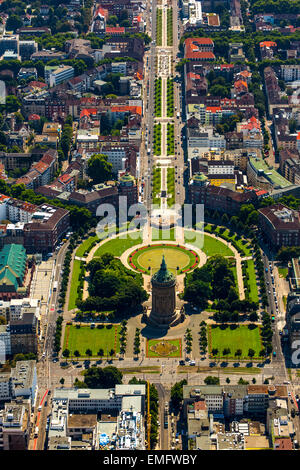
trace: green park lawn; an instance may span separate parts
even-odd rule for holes
[[[80,245],[76,251],[76,256],[81,257],[83,257],[85,252],[89,249],[95,240],[99,240],[98,236],[96,235],[94,236],[92,236],[87,239]]]
[[[120,325],[114,325],[110,328],[107,328],[108,325],[103,325],[104,327],[100,329],[96,327],[92,329],[88,326],[82,326],[79,328],[73,325],[66,325],[63,350],[69,349],[72,356],[77,349],[82,357],[86,357],[85,351],[90,348],[92,352],[92,357],[97,357],[99,349],[103,349],[105,357],[113,348],[117,354],[120,349],[119,339]]]
[[[251,246],[248,241],[244,240],[238,236],[238,234],[227,229],[223,231],[222,227],[218,227],[218,225],[214,230],[212,224],[207,224],[205,227],[205,231],[211,233],[212,233],[230,242],[232,242],[236,243],[237,247],[241,252],[241,255],[245,257],[252,256],[251,250]]]
[[[185,230],[185,243],[187,243],[195,246],[202,250],[208,257],[218,254],[225,256],[234,256],[234,254],[230,248],[221,240],[218,240],[206,234],[197,233],[197,231],[194,232],[195,236],[194,241],[193,239],[189,240],[188,236],[193,233],[190,229],[189,231]],[[202,246],[203,239],[205,244]],[[187,234],[188,231],[188,235]]]
[[[177,274],[177,266],[180,270],[187,269],[195,263],[195,256],[188,251],[176,246],[169,246],[153,245],[140,250],[132,256],[132,264],[138,269],[140,268],[149,273],[149,266],[150,268],[150,273],[153,274],[158,270],[161,265],[163,254],[168,268],[173,274]]]
[[[175,241],[175,228],[171,228],[170,230],[160,229],[153,227],[152,230],[152,240],[155,241],[161,240],[170,241]]]
[[[216,357],[218,358],[239,359],[235,357],[235,353],[238,349],[242,349],[242,354],[241,359],[248,359],[248,352],[251,347],[255,352],[254,359],[259,359],[259,353],[262,349],[262,345],[259,326],[253,329],[249,329],[247,325],[238,325],[235,329],[231,329],[229,324],[224,330],[220,326],[210,325],[209,327],[208,334],[209,350],[210,356],[213,349],[218,349],[218,353]],[[223,354],[224,348],[230,348],[231,351],[229,355],[225,356]]]
[[[80,261],[78,260],[74,260],[73,265],[71,283],[68,309],[71,310],[77,307],[75,303],[77,298],[77,290],[79,283],[80,265]]]
[[[260,301],[259,300],[257,284],[256,276],[255,271],[254,262],[251,258],[251,260],[247,260],[247,269],[249,276],[249,282],[248,280],[250,290],[249,294],[251,301],[256,302]]]
[[[278,272],[280,277],[282,278],[286,278],[288,274],[288,268],[286,267],[278,267]]]
[[[133,232],[131,236],[139,234],[139,237],[135,239],[131,238],[130,234],[127,234],[127,238],[123,239],[119,237],[109,240],[104,243],[100,245],[94,254],[94,257],[99,257],[106,253],[110,253],[115,256],[120,257],[124,251],[138,244],[142,243],[141,231],[134,233]]]

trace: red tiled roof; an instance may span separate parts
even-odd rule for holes
[[[234,67],[234,64],[221,64],[220,66],[222,71],[222,69],[225,69],[230,68],[230,69]]]
[[[43,88],[47,87],[47,84],[44,83],[39,81],[32,81],[30,82],[29,82],[28,86],[39,88]]]
[[[63,182],[61,183],[66,183],[72,180],[74,178],[68,174],[64,174],[59,177],[59,181]]]
[[[244,77],[248,77],[252,76],[252,72],[251,74],[248,70],[244,70],[241,72],[239,72],[239,76],[240,75]]]
[[[260,47],[277,47],[277,43],[273,41],[264,41],[260,42]]]
[[[200,79],[201,77],[200,75],[192,72],[189,72],[187,75],[188,78],[195,79]]]
[[[133,113],[140,114],[141,116],[142,110],[141,106],[133,106],[122,105],[118,106],[112,106],[111,108],[111,112],[131,112]]]
[[[212,59],[216,58],[212,52],[205,52],[201,51],[201,47],[210,45],[213,47],[214,43],[213,42],[210,38],[189,38],[185,40],[185,58],[190,59],[197,59],[197,58],[201,59],[205,58]]]
[[[80,114],[80,118],[85,117],[83,116],[89,117],[91,114],[96,115],[97,113],[97,109],[95,108],[90,108],[86,109],[86,108],[82,110]]]
[[[113,33],[111,34],[116,33],[114,34],[119,33],[125,33],[125,27],[106,27],[106,33]]]
[[[206,107],[206,112],[209,111],[213,113],[220,112],[222,111],[221,107],[213,106],[209,107]]]
[[[33,168],[39,172],[40,173],[44,173],[49,167],[49,165],[41,161],[37,162],[34,166],[33,164]]]
[[[248,87],[247,82],[246,82],[243,80],[238,80],[234,83],[234,87],[237,88],[244,87],[244,88],[248,89]]]

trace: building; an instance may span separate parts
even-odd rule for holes
[[[29,253],[46,253],[53,252],[59,242],[63,237],[64,234],[69,230],[70,224],[70,215],[68,210],[51,206],[52,205],[44,204],[39,206],[38,210],[29,222],[24,225],[24,246]]]
[[[31,408],[29,400],[18,400],[10,403],[6,403],[3,411],[1,411],[0,418],[0,430],[2,427],[2,441],[3,445],[2,446],[3,450],[17,451],[28,450],[29,439],[30,435],[30,422]]]
[[[16,399],[21,398],[30,400],[31,406],[34,407],[36,399],[38,385],[37,384],[37,380],[36,361],[32,360],[27,361],[17,361],[15,368],[12,368],[10,375],[12,398]]]
[[[207,176],[199,174],[194,174],[189,184],[189,201],[193,204],[204,204],[205,209],[225,213],[231,216],[238,213],[243,204],[256,203],[257,199],[255,191],[251,191],[239,192],[225,187],[209,184]]]
[[[37,318],[34,312],[24,312],[21,317],[10,322],[11,348],[11,353],[14,354],[22,353],[25,354],[30,353],[37,354],[38,348],[38,341],[39,323]]]
[[[49,67],[47,65],[45,68],[45,79],[47,84],[51,87],[53,87],[70,79],[74,77],[74,68],[70,66],[68,66],[62,64],[58,67],[52,66]]]
[[[58,388],[54,390],[53,401],[54,403],[64,401],[67,409],[69,413],[75,412],[73,413],[87,412],[91,413],[98,412],[106,412],[121,411],[123,399],[127,397],[131,397],[131,399],[138,397],[140,405],[139,404],[141,412],[144,412],[145,408],[145,403],[146,389],[145,385],[116,385],[114,389],[74,389]]]
[[[176,310],[176,278],[167,268],[164,256],[159,270],[151,277],[152,293],[152,309],[148,320],[149,324],[160,327],[165,327],[174,326],[178,321]]]
[[[193,61],[202,61],[206,62],[215,60],[215,56],[213,52],[214,46],[212,39],[208,38],[187,38],[184,43],[184,58]]]
[[[254,186],[262,189],[269,190],[284,189],[290,186],[292,184],[281,175],[275,169],[268,166],[263,159],[259,158],[255,156],[250,156],[247,165],[247,175],[249,183]]]
[[[212,126],[207,127],[191,128],[187,128],[187,136],[188,158],[189,160],[193,158],[198,156],[202,157],[204,152],[211,150],[221,150],[226,148],[226,142],[224,136],[216,133],[215,132]]]
[[[286,64],[280,66],[281,76],[283,80],[287,82],[292,81],[299,80],[300,78],[300,65],[292,65]]]
[[[136,181],[134,177],[128,173],[126,173],[120,177],[118,186],[119,196],[126,196],[127,198],[127,203],[128,207],[134,204],[138,203],[138,187]]]
[[[10,298],[16,294],[24,291],[23,284],[27,266],[26,259],[26,253],[25,249],[22,245],[12,244],[7,244],[1,249],[0,254],[0,295],[2,299],[6,298]]]
[[[245,61],[245,56],[243,50],[243,43],[229,43],[229,62]]]
[[[299,212],[290,209],[282,204],[278,203],[271,206],[259,209],[259,225],[260,229],[270,244],[275,247],[288,246],[300,246],[300,221]]]

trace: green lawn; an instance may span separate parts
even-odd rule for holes
[[[128,234],[126,239],[121,239],[118,237],[114,239],[108,241],[99,246],[94,255],[94,257],[98,257],[102,255],[107,252],[112,254],[115,256],[120,257],[124,251],[134,246],[142,243],[141,231],[137,232],[139,234],[139,238],[135,239],[132,239],[129,234]]]
[[[287,277],[288,273],[288,268],[286,267],[278,267],[278,272],[280,277],[285,278]]]
[[[221,238],[222,238],[232,243],[235,247],[237,250],[241,251],[241,255],[245,257],[252,256],[252,254],[250,250],[251,249],[251,245],[250,245],[248,240],[245,240],[240,237],[237,233],[233,232],[231,232],[228,228],[223,231],[223,228],[218,226],[214,229],[212,224],[207,224],[205,227],[205,231],[211,233],[213,233]]]
[[[234,254],[230,248],[221,240],[217,240],[214,238],[206,234],[201,234],[196,231],[194,232],[195,236],[194,241],[192,238],[190,241],[187,235],[187,231],[191,236],[192,230],[185,230],[185,243],[187,243],[195,246],[202,250],[208,257],[218,254],[225,256],[234,256]],[[203,238],[204,240],[204,244],[202,247]]]
[[[171,228],[169,231],[164,229],[158,229],[154,227],[152,229],[152,240],[155,241],[161,240],[170,241],[175,241],[175,228]]]
[[[249,279],[248,284],[249,282],[250,293],[249,293],[251,301],[256,302],[260,301],[259,300],[257,284],[256,276],[255,272],[254,261],[252,260],[247,260],[246,262],[247,266],[247,270],[249,275]]]
[[[141,269],[148,274],[154,274],[159,268],[161,264],[163,255],[164,255],[168,269],[174,274],[190,268],[196,261],[196,256],[189,251],[176,246],[177,245],[172,246],[152,245],[152,246],[141,249],[135,253],[130,255],[128,261],[131,266],[135,269]]]
[[[238,325],[236,329],[231,329],[229,325],[224,329],[219,326],[215,326],[209,325],[208,333],[209,353],[211,354],[212,349],[217,348],[219,352],[216,357],[219,358],[237,359],[235,355],[236,350],[241,349],[242,353],[241,359],[248,359],[248,352],[249,348],[253,349],[256,352],[254,358],[259,359],[259,353],[262,348],[262,345],[259,326],[253,329],[249,329],[247,325]],[[223,357],[223,352],[224,348],[230,348],[231,351],[229,355]]]
[[[153,339],[147,340],[147,347],[146,351],[147,357],[181,357],[182,353],[182,350],[181,339],[177,338],[178,339],[163,340],[165,344],[166,343],[171,347],[175,348],[167,354],[159,354],[159,352],[156,352],[150,349],[154,346],[154,347],[160,343],[162,343],[161,339],[157,340]]]
[[[92,236],[87,239],[80,245],[76,251],[76,256],[81,257],[83,257],[85,252],[89,249],[95,240],[99,240],[98,236],[96,235],[97,236]]]
[[[117,354],[120,349],[119,339],[120,325],[113,325],[111,328],[107,328],[107,325],[100,329],[96,327],[92,329],[88,326],[82,326],[79,328],[73,325],[67,325],[65,331],[64,344],[63,349],[69,349],[72,355],[76,349],[79,351],[82,357],[86,357],[85,352],[88,349],[92,349],[93,357],[97,357],[99,349],[102,347],[105,357],[113,348]]]
[[[71,310],[77,307],[75,303],[77,298],[77,289],[79,284],[80,264],[81,262],[78,260],[74,260],[73,265],[72,275],[71,282],[70,292],[68,309]]]

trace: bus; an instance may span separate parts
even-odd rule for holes
[[[58,286],[58,282],[56,280],[53,285],[53,291],[56,291]]]

